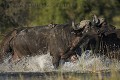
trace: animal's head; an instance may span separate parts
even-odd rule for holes
[[[98,17],[95,15],[93,15],[92,23],[94,26],[99,27],[107,25],[107,23],[106,19],[102,17]]]
[[[99,33],[106,34],[110,34],[113,30],[114,32],[115,27],[109,24],[108,24],[106,19],[102,17],[98,17],[95,15],[94,14],[92,21],[92,25],[97,28],[98,28],[99,32]]]
[[[77,34],[81,34],[82,36],[82,33],[86,32],[91,26],[91,21],[89,20],[81,20],[83,21],[79,21],[81,22],[75,25],[74,21],[73,23],[72,21],[72,26],[74,30],[75,33]]]

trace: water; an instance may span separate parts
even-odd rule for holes
[[[46,72],[55,71],[55,70],[52,64],[52,58],[49,53],[45,55],[40,55],[32,57],[23,57],[22,60],[21,60],[17,62],[13,62],[9,63],[9,61],[10,57],[9,57],[3,61],[5,62],[1,64],[0,65],[0,71],[3,72]],[[65,63],[61,68],[60,70],[62,71],[71,72],[78,72],[93,71],[105,70],[110,69],[113,65],[114,62],[114,69],[118,69],[119,70],[120,63],[117,61],[112,62],[111,60],[107,59],[106,59],[103,57],[96,57],[95,55],[91,55],[91,51],[87,51],[83,53],[82,54],[80,58],[79,56],[79,61],[78,59],[75,63],[71,62],[65,62]]]
[[[75,63],[71,62],[65,62],[65,63],[60,69],[56,70],[54,68],[52,64],[52,58],[49,53],[45,55],[40,55],[32,57],[26,56],[28,57],[23,57],[20,61],[16,62],[13,62],[9,63],[9,59],[12,57],[10,55],[6,60],[5,58],[4,63],[0,64],[0,80],[10,80],[8,79],[12,76],[14,79],[11,80],[17,80],[18,77],[21,78],[21,75],[24,76],[25,80],[30,80],[30,79],[32,80],[31,77],[38,78],[40,78],[44,80],[45,77],[46,79],[45,75],[47,75],[51,73],[53,73],[50,75],[57,74],[58,74],[60,72],[62,72],[66,74],[66,72],[73,73],[80,73],[78,74],[83,76],[81,77],[90,76],[89,72],[96,72],[109,70],[111,69],[118,70],[120,69],[119,65],[120,67],[120,62],[116,61],[118,60],[113,60],[115,61],[102,57],[104,56],[98,57],[100,56],[91,55],[92,52],[90,51],[86,51],[82,53],[81,57],[79,57],[79,58]],[[81,73],[85,73],[87,75],[85,75]],[[108,73],[105,75],[109,75]],[[52,76],[53,78],[54,80],[54,76]],[[87,80],[85,79],[84,79],[82,80]],[[55,72],[59,72],[57,73]],[[48,77],[50,77],[49,75]],[[24,80],[23,78],[22,80]],[[38,79],[34,79],[36,80]]]

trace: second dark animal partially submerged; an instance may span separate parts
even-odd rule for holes
[[[89,21],[89,26],[85,24],[83,24],[83,27],[82,36],[80,37],[79,38],[75,43],[74,41],[75,45],[72,45],[69,49],[69,51],[65,54],[67,55],[71,53],[77,48],[79,47],[85,50],[92,50],[94,54],[101,55],[103,55],[109,58],[113,58],[119,60],[120,60],[120,29],[115,29],[115,27],[111,25],[108,24],[104,18],[97,18],[95,15],[92,21]],[[64,54],[63,57],[65,56]],[[79,28],[78,29],[79,31]]]

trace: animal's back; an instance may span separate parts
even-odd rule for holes
[[[38,54],[45,53],[47,50],[48,49],[47,46],[49,34],[49,28],[45,29],[47,28],[39,27],[32,27],[34,28],[26,29],[22,30],[16,37],[13,41],[14,50],[16,51],[13,51],[18,53],[16,54],[25,55],[32,55],[33,56]]]

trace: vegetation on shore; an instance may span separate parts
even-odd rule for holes
[[[82,20],[85,19],[91,19],[93,14],[95,14],[99,16],[103,16],[112,24],[118,28],[120,27],[120,1],[118,0],[82,0],[0,0],[0,31],[1,33],[5,33],[5,32],[10,30],[12,28],[21,27],[25,27],[25,26],[29,27],[39,25],[44,25],[52,23],[58,23],[58,24],[62,23],[66,23],[72,21],[70,20],[75,20],[77,23]]]

